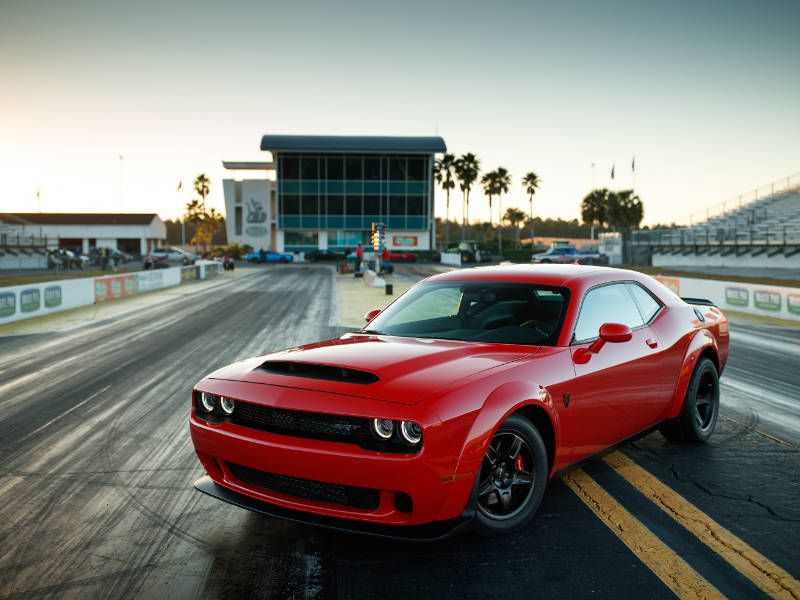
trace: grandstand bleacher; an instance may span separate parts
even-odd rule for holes
[[[721,213],[684,227],[635,231],[631,239],[635,255],[642,262],[650,262],[655,266],[726,266],[737,267],[800,268],[800,186],[787,178],[787,185],[781,190],[743,204],[735,205],[729,211],[726,206]]]

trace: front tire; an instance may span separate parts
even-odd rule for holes
[[[678,417],[664,422],[659,428],[660,432],[669,440],[676,441],[701,443],[706,442],[713,432],[717,421],[719,410],[719,378],[716,366],[713,361],[707,358],[702,358],[697,364],[688,387],[681,412]]]
[[[520,530],[532,520],[540,504],[547,484],[548,472],[547,452],[542,438],[536,427],[520,415],[511,415],[500,427],[494,435],[485,455],[476,482],[476,518],[473,527],[478,534],[489,537],[504,535]]]

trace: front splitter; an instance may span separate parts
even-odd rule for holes
[[[433,522],[428,524],[407,526],[372,523],[324,516],[285,508],[254,499],[219,485],[207,475],[195,481],[194,486],[198,491],[233,505],[272,517],[307,525],[390,539],[423,542],[431,542],[444,539],[465,531],[469,528],[474,513],[465,513],[455,519]]]

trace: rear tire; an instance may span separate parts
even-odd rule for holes
[[[660,431],[668,440],[686,442],[702,443],[707,441],[714,431],[719,411],[719,378],[716,366],[713,361],[707,358],[702,358],[696,366],[688,387],[681,412],[676,418],[666,421],[659,426]]]
[[[511,415],[500,427],[493,436],[476,479],[476,516],[473,529],[479,534],[488,537],[504,535],[520,530],[532,520],[540,504],[547,484],[548,474],[548,460],[546,448],[540,433],[532,423],[520,415]]]

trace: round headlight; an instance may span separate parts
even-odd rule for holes
[[[227,415],[231,415],[234,411],[235,404],[233,399],[225,397],[221,397],[220,401],[220,405],[223,412]]]
[[[212,394],[204,392],[201,392],[201,405],[204,411],[209,412],[209,413],[213,411],[216,405],[216,396]]]
[[[372,423],[374,432],[382,439],[387,440],[392,437],[394,429],[394,424],[392,420],[387,419],[375,418]]]
[[[410,444],[414,445],[420,443],[422,436],[422,430],[419,424],[409,421],[403,421],[400,428],[401,434],[404,440]]]

